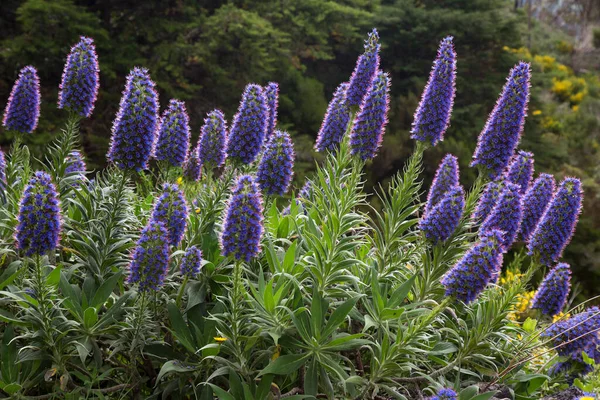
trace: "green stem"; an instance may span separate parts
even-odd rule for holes
[[[181,302],[186,285],[189,279],[189,277],[190,276],[186,275],[181,285],[177,296],[176,303],[177,307],[179,307],[181,306]]]
[[[133,359],[133,355],[138,343],[138,338],[141,328],[143,320],[146,304],[146,291],[142,291],[140,301],[140,303],[137,314],[134,321],[134,334],[131,345],[130,350],[132,361]]]

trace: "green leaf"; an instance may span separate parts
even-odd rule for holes
[[[90,304],[93,307],[98,308],[102,306],[110,296],[122,275],[122,272],[118,272],[103,282],[94,295],[92,300]]]
[[[55,268],[47,275],[46,279],[46,283],[50,286],[56,287],[59,284],[61,275],[62,266],[59,266]]]
[[[324,329],[323,330],[322,337],[327,337],[333,333],[337,329],[339,325],[343,323],[346,317],[354,307],[360,298],[362,296],[358,296],[349,299],[346,301],[335,310],[330,317]]]
[[[404,301],[413,285],[417,275],[414,275],[406,281],[395,290],[390,299],[389,307],[396,307],[400,305]]]
[[[96,323],[98,320],[98,315],[97,310],[93,307],[88,307],[84,312],[84,326],[89,329],[93,327]]]
[[[18,392],[22,389],[22,386],[20,384],[16,383],[10,383],[2,388],[3,391],[12,396],[14,394]]]
[[[305,363],[309,356],[308,354],[293,354],[291,355],[286,355],[278,357],[276,360],[265,367],[258,375],[258,377],[268,374],[281,375],[286,375],[290,374],[298,369]]]
[[[489,391],[491,392],[486,392],[478,395],[472,398],[471,400],[487,400],[493,397],[497,392],[498,391]]]
[[[167,307],[172,327],[176,337],[180,341],[182,345],[186,347],[190,352],[195,353],[196,349],[193,344],[194,342],[190,331],[180,311],[175,302],[170,302]]]
[[[535,332],[534,331],[535,329],[538,321],[529,317],[524,321],[524,322],[522,326],[525,331],[529,333]]]
[[[3,289],[14,281],[26,268],[18,269],[22,266],[21,262],[12,262],[3,272],[0,278],[1,282],[0,285],[0,289]]]
[[[455,352],[458,350],[456,346],[454,344],[446,342],[440,342],[435,345],[433,349],[428,353],[431,355],[437,355],[450,354]]]
[[[472,385],[462,390],[459,395],[459,400],[472,400],[472,398],[478,394],[479,389],[477,385]]]
[[[182,373],[193,372],[198,368],[196,366],[183,364],[180,360],[171,360],[164,363],[156,379],[156,385],[158,385],[162,378],[168,374],[176,372]]]
[[[213,384],[209,383],[208,384],[213,390],[213,391],[217,396],[220,400],[236,400],[236,398],[221,388]]]

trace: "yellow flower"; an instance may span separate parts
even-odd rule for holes
[[[572,106],[572,111],[577,112],[579,109],[579,105],[576,105]]]
[[[542,110],[537,110],[533,111],[532,115],[537,116],[537,115],[541,115],[542,114]]]
[[[595,400],[595,398],[590,396],[581,396],[583,397],[579,397],[578,400]]]
[[[182,184],[183,180],[183,178],[182,177],[178,177],[176,181],[177,184],[180,185]]]
[[[554,316],[553,319],[553,323],[559,321],[557,320],[565,319],[570,317],[570,314],[566,314],[566,315],[562,312],[560,312],[560,313]]]
[[[220,343],[224,343],[223,342],[227,341],[227,338],[221,337],[215,337],[213,338],[216,342]]]
[[[279,345],[277,345],[273,354],[271,358],[271,361],[275,361],[278,357],[279,358],[281,350],[281,346]]]
[[[195,210],[196,214],[198,214],[202,211],[201,210],[200,208],[196,208]]]

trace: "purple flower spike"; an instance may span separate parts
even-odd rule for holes
[[[6,187],[7,183],[6,168],[6,161],[4,152],[0,149],[0,191],[3,191]]]
[[[348,107],[361,105],[364,98],[367,94],[372,84],[372,81],[376,75],[379,68],[379,58],[380,44],[378,43],[379,37],[377,30],[373,29],[365,42],[364,47],[365,51],[358,59],[352,75],[349,81],[349,85],[346,96]]]
[[[457,400],[457,394],[454,390],[447,388],[446,388],[439,390],[439,391],[436,396],[432,397],[431,400]]]
[[[456,54],[452,43],[453,38],[450,36],[442,40],[439,48],[437,57],[433,65],[428,82],[423,92],[421,101],[415,113],[411,131],[411,138],[425,142],[429,142],[434,145],[443,140],[446,131],[450,124],[450,120],[456,91],[455,85],[456,75]]]
[[[486,219],[493,209],[496,204],[503,186],[503,182],[491,182],[487,184],[485,189],[478,203],[473,215],[473,219],[478,221],[482,221]]]
[[[181,261],[180,269],[182,275],[192,277],[196,276],[200,272],[201,268],[202,258],[202,253],[200,249],[195,246],[191,246],[193,247],[188,248],[183,257]]]
[[[542,173],[533,183],[525,193],[523,201],[523,218],[520,235],[523,241],[528,242],[530,237],[549,204],[555,191],[556,185],[554,177],[549,174]]]
[[[454,232],[458,226],[463,213],[464,203],[464,189],[459,184],[446,192],[440,201],[424,215],[423,219],[419,223],[420,228],[425,234],[426,238],[434,243],[447,240]]]
[[[260,187],[263,193],[269,195],[284,195],[288,190],[292,179],[295,154],[294,155],[293,143],[288,133],[277,130],[267,144],[265,151],[258,167],[257,178]]]
[[[246,87],[237,113],[234,118],[228,138],[226,148],[227,156],[235,161],[245,164],[249,164],[253,162],[261,150],[266,135],[268,118],[268,110],[266,98],[261,86],[254,84],[249,84]]]
[[[388,121],[387,116],[389,109],[389,99],[390,79],[388,74],[380,71],[373,80],[372,85],[363,102],[357,114],[350,136],[350,142],[351,154],[358,155],[363,160],[374,158],[382,142],[386,124]]]
[[[67,109],[76,113],[83,117],[90,117],[93,111],[99,88],[99,64],[93,39],[82,36],[77,44],[73,46],[67,58],[62,77],[58,100],[58,109]]]
[[[315,146],[315,149],[320,152],[328,150],[332,151],[336,149],[342,141],[350,119],[350,114],[346,102],[346,91],[348,87],[348,83],[342,83],[336,90],[333,97],[328,106],[327,112],[320,128]]]
[[[187,224],[188,209],[184,195],[176,184],[165,183],[163,186],[163,192],[155,204],[151,217],[163,223],[167,229],[168,233],[168,241],[170,245],[177,247],[181,241]]]
[[[7,130],[12,130],[24,133],[31,133],[37,126],[40,113],[40,104],[41,100],[40,89],[40,83],[37,71],[33,66],[27,66],[20,70],[19,76],[13,87],[4,112],[3,125]]]
[[[263,231],[263,202],[257,185],[252,177],[248,175],[239,176],[226,209],[223,227],[223,232],[221,238],[221,247],[224,256],[232,256],[237,260],[249,261],[259,253],[260,249],[260,242]]]
[[[146,169],[154,147],[158,122],[158,94],[155,89],[155,83],[151,80],[147,69],[137,67],[132,70],[128,76],[125,90],[121,99],[119,109],[113,124],[110,148],[107,156],[108,160],[116,165],[121,169],[131,169],[137,171]]]
[[[471,166],[479,165],[485,169],[490,178],[494,179],[502,174],[510,161],[520,140],[527,111],[530,89],[530,67],[528,63],[521,62],[512,69],[499,99],[479,137]]]
[[[499,199],[489,215],[484,221],[480,228],[480,232],[486,232],[492,230],[499,230],[504,232],[502,244],[507,251],[514,242],[519,231],[522,218],[522,201],[518,185],[508,182],[506,182],[500,194]]]
[[[198,146],[198,152],[200,163],[208,168],[221,167],[225,162],[226,157],[225,150],[225,145],[227,137],[227,128],[225,118],[223,114],[220,110],[212,110],[204,120],[204,124],[201,129],[200,139]]]
[[[516,184],[520,187],[520,193],[524,194],[529,187],[534,171],[534,164],[533,153],[523,151],[519,151],[513,158],[506,172],[506,180]]]
[[[85,174],[86,170],[86,165],[83,156],[81,152],[77,150],[73,150],[69,155],[67,159],[68,166],[65,169],[65,175],[76,174]]]
[[[266,135],[265,140],[269,139],[274,133],[277,122],[278,107],[279,87],[276,82],[269,82],[267,86],[264,89],[267,101],[268,111],[268,122]]]
[[[569,265],[565,263],[560,263],[550,270],[543,280],[532,301],[531,308],[541,309],[544,314],[551,316],[559,314],[562,310],[566,302],[570,290],[570,286],[571,271]]]
[[[189,119],[184,102],[175,99],[171,99],[167,108],[163,113],[158,130],[158,139],[155,150],[155,159],[161,161],[166,161],[176,167],[182,167],[187,158],[190,141],[190,134]]]
[[[50,175],[42,171],[37,171],[29,181],[20,202],[19,208],[18,223],[16,229],[16,244],[18,249],[24,250],[26,256],[43,255],[56,249],[59,243],[61,228],[60,203],[57,191]]]
[[[490,282],[495,282],[502,265],[503,255],[504,250],[502,244],[504,234],[500,231],[496,229],[482,233],[480,241],[473,246],[441,280],[442,285],[446,288],[445,296],[452,296],[466,303],[472,302],[486,287]]]
[[[128,284],[132,284],[139,283],[139,290],[143,292],[156,291],[162,286],[168,270],[169,254],[168,234],[167,229],[163,223],[151,218],[146,227],[142,230],[141,235],[133,252],[129,268]]]
[[[451,154],[447,154],[441,162],[437,170],[429,192],[425,209],[425,213],[434,208],[448,191],[455,187],[459,184],[459,167],[457,158]]]
[[[574,233],[582,205],[583,193],[580,180],[576,178],[566,178],[561,183],[533,233],[528,244],[529,254],[532,255],[535,253],[539,254],[541,263],[545,265],[552,265],[561,257],[565,248],[570,241]]]
[[[201,164],[200,160],[198,156],[198,148],[192,150],[189,154],[189,156],[184,164],[183,169],[183,175],[188,181],[192,182],[196,182],[200,180],[201,174]]]

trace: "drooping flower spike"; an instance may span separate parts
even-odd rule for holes
[[[183,174],[186,179],[191,182],[196,182],[200,180],[201,174],[201,168],[202,166],[199,159],[198,154],[198,148],[194,148],[190,153],[183,167]]]
[[[131,261],[129,265],[129,270],[128,283],[133,284],[138,283],[140,292],[156,291],[162,286],[168,270],[169,252],[168,234],[167,229],[163,223],[155,219],[150,219],[146,227],[142,230],[141,235],[133,252]]]
[[[227,128],[224,114],[217,109],[210,112],[204,120],[204,123],[201,129],[200,138],[198,144],[198,152],[200,163],[208,168],[221,167],[225,162],[226,157],[225,150],[227,135]]]
[[[200,272],[201,268],[202,258],[202,253],[200,249],[195,246],[191,246],[193,247],[188,248],[182,258],[180,266],[180,270],[182,275],[192,277],[196,276]]]
[[[260,249],[260,242],[263,231],[263,201],[257,185],[254,180],[250,175],[243,175],[238,178],[226,209],[221,238],[221,247],[224,256],[232,256],[237,260],[249,261],[259,253]]]
[[[540,262],[545,265],[551,265],[557,262],[562,255],[565,248],[573,236],[581,209],[583,197],[583,192],[580,180],[576,178],[567,178],[562,181],[533,233],[530,238],[528,245],[529,255],[538,254]]]
[[[524,194],[529,187],[534,171],[534,164],[533,153],[524,151],[519,151],[513,158],[506,172],[506,180],[518,185],[520,188],[520,193]]]
[[[389,74],[379,71],[373,80],[370,88],[356,116],[352,130],[350,134],[350,144],[351,154],[359,156],[362,160],[366,160],[374,158],[382,142],[385,130],[388,120],[390,79]]]
[[[531,304],[531,308],[540,309],[545,315],[554,316],[560,313],[564,307],[570,290],[571,284],[570,285],[571,271],[569,265],[565,263],[560,263],[553,267],[544,278],[540,286],[536,292]]]
[[[93,39],[82,36],[77,44],[73,46],[67,58],[59,88],[58,105],[58,109],[67,109],[76,113],[82,117],[90,117],[93,111],[99,88],[99,64]]]
[[[493,229],[485,232],[480,236],[480,241],[475,244],[458,262],[441,280],[442,285],[446,288],[445,296],[452,296],[466,303],[472,302],[486,287],[490,283],[495,282],[501,269],[504,251],[502,246],[503,234],[501,231]]]
[[[36,171],[25,188],[19,207],[18,223],[16,229],[16,244],[17,248],[24,251],[26,256],[43,255],[56,249],[59,243],[61,228],[60,203],[57,191],[50,175],[42,171]]]
[[[482,221],[486,219],[489,215],[493,209],[497,202],[501,191],[503,186],[503,182],[489,182],[486,187],[481,197],[473,214],[473,219],[477,221]]]
[[[177,167],[181,167],[187,159],[190,142],[190,132],[189,119],[184,102],[175,99],[171,99],[168,106],[164,111],[158,127],[158,137],[154,155],[156,160],[161,161],[166,161],[173,166]]]
[[[13,87],[4,112],[3,125],[7,130],[12,130],[24,133],[31,133],[37,126],[39,118],[41,97],[40,92],[40,83],[37,71],[33,66],[27,66],[20,70],[19,76]]]
[[[432,397],[431,400],[457,400],[457,393],[453,390],[448,388],[444,388],[444,389],[439,390],[436,396]]]
[[[542,173],[533,183],[526,192],[523,199],[523,217],[520,234],[521,239],[526,242],[529,241],[530,237],[549,204],[555,191],[556,185],[554,177],[549,174]]]
[[[528,63],[521,62],[511,70],[499,99],[489,117],[483,130],[480,134],[471,166],[481,166],[490,179],[494,179],[501,175],[507,166],[519,143],[527,111],[530,91],[530,67]]]
[[[292,180],[295,155],[292,141],[288,133],[277,130],[270,139],[266,146],[264,153],[258,167],[257,179],[262,192],[267,195],[284,195],[288,190]]]
[[[504,234],[502,244],[507,251],[515,240],[519,231],[522,218],[522,201],[519,186],[507,181],[502,189],[498,200],[491,212],[484,221],[480,228],[480,232],[484,232],[492,230],[501,230]]]
[[[315,146],[315,149],[320,152],[327,150],[334,151],[342,141],[346,131],[350,117],[349,109],[346,103],[346,91],[349,83],[345,82],[338,86],[328,106],[327,112],[320,128]]]
[[[155,89],[155,83],[151,80],[147,69],[136,67],[128,75],[125,89],[121,98],[119,109],[113,123],[110,148],[107,156],[108,160],[116,165],[121,169],[128,169],[139,171],[147,168],[149,160],[152,154],[155,141],[158,122],[158,94]]]
[[[463,213],[464,205],[464,189],[459,184],[445,193],[439,202],[433,208],[429,209],[419,223],[420,228],[424,233],[427,239],[435,243],[447,240],[454,232],[458,226]]]
[[[151,218],[162,222],[166,228],[168,233],[168,244],[175,247],[179,245],[182,239],[187,225],[188,209],[186,202],[185,196],[179,188],[177,184],[173,184],[163,183],[162,193],[158,199],[151,214]]]
[[[265,94],[261,86],[254,84],[248,84],[244,92],[238,111],[234,118],[227,141],[226,149],[228,158],[244,164],[249,164],[253,162],[261,150],[266,135],[268,118],[268,108]]]
[[[265,88],[265,93],[267,102],[268,112],[268,119],[267,130],[266,134],[265,141],[271,137],[275,131],[275,129],[277,122],[278,107],[279,101],[279,85],[275,82],[269,82]]]
[[[425,209],[425,213],[435,207],[448,191],[455,187],[459,184],[459,167],[457,158],[451,154],[447,154],[442,160],[437,170],[430,188]]]
[[[453,38],[450,35],[441,41],[437,57],[433,65],[428,82],[423,92],[421,100],[415,114],[411,132],[411,138],[436,145],[439,141],[443,140],[446,131],[450,124],[450,120],[456,91],[455,85],[456,75],[456,54],[452,43]]]
[[[364,98],[367,94],[372,84],[372,81],[376,75],[379,68],[379,58],[380,44],[378,43],[379,37],[377,30],[373,29],[365,42],[364,47],[365,51],[358,59],[355,68],[349,81],[349,86],[346,95],[347,103],[349,107],[361,105]]]

